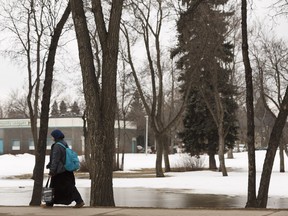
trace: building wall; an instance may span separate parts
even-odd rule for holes
[[[30,119],[0,119],[0,154],[20,154],[27,153],[34,154],[34,144],[32,139],[32,135],[30,127]],[[84,154],[85,148],[84,144],[83,129],[83,123],[82,118],[49,118],[49,126],[47,140],[47,154],[49,154],[53,140],[50,135],[51,131],[55,129],[60,129],[64,133],[67,144],[80,155]],[[119,144],[119,149],[122,153],[123,149],[127,153],[135,152],[135,145],[138,145],[133,141],[136,140],[136,128],[131,121],[126,124],[125,134],[122,127],[123,123],[120,124],[120,136],[118,135],[118,124],[115,123],[115,131],[116,147],[118,147],[117,143],[119,138],[120,137]],[[124,140],[124,134],[126,135]]]

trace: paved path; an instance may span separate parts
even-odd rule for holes
[[[188,209],[170,209],[148,208],[96,208],[86,207],[79,209],[74,209],[70,207],[54,207],[50,209],[44,209],[40,207],[30,207],[0,206],[0,216],[40,216],[105,216],[168,216],[269,216],[288,216],[288,209],[263,209],[265,210],[253,209],[249,210],[245,209],[202,209],[198,208]]]

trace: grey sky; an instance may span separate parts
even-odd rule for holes
[[[11,91],[18,89],[20,92],[23,88],[23,87],[27,81],[27,73],[25,67],[21,67],[14,62],[8,59],[6,59],[0,56],[0,71],[1,75],[0,82],[0,102],[6,99]],[[248,6],[253,8],[253,12],[249,11],[254,17],[257,13],[257,20],[261,21],[266,31],[271,32],[273,32],[283,38],[288,42],[288,18],[286,17],[277,18],[275,21],[282,24],[276,24],[269,15],[271,12],[267,7],[270,3],[266,3],[275,1],[273,0],[268,1],[262,0],[254,0],[252,6],[251,4]],[[271,25],[275,26],[273,31],[271,29]]]

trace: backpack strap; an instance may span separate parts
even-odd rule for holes
[[[56,142],[56,144],[58,144],[64,148],[67,149],[65,148],[69,148],[67,147],[63,144],[60,142]]]
[[[64,164],[65,164],[66,157],[66,153],[65,155],[66,151],[66,148],[69,148],[67,147],[63,144],[64,143],[58,142],[55,143],[61,146],[65,149],[65,153],[64,152],[65,158],[64,156],[64,161],[61,162]]]

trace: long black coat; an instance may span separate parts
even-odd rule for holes
[[[50,170],[49,174],[52,176],[51,181],[50,187],[54,189],[54,198],[53,203],[56,204],[62,204],[69,205],[76,198],[72,196],[75,194],[75,190],[77,190],[75,186],[75,177],[73,172],[66,171],[64,167],[65,161],[66,155],[65,157],[65,152],[66,150],[55,142],[51,147],[50,160],[49,164],[47,166]],[[64,140],[60,140],[60,142],[67,146],[67,144]]]
[[[53,203],[56,204],[63,204],[67,205],[71,204],[74,200],[75,198],[73,197],[76,189],[75,184],[75,178],[73,172],[66,171],[64,172],[51,177],[51,182],[50,187],[54,188],[54,198]]]

